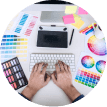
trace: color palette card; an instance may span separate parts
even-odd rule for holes
[[[17,17],[14,22],[12,27],[10,27],[12,28],[8,30],[5,32],[10,32],[12,34],[17,35],[21,34],[19,35],[23,37],[30,36],[33,30],[33,29],[37,22],[38,17],[34,15],[29,14],[21,12]]]
[[[95,55],[83,52],[82,52],[79,59],[77,66],[77,71],[79,67],[84,69],[89,70],[93,72],[101,75],[104,71],[106,64],[106,57],[104,56],[100,56],[100,57]]]
[[[86,69],[80,68],[79,67],[76,73],[74,81],[77,83],[84,85],[91,88],[94,88],[98,83],[99,82],[102,75],[99,74]]]
[[[95,34],[93,33],[95,32],[91,33],[87,35],[86,34],[85,41],[85,51],[88,53],[93,54],[97,56],[105,56],[106,58],[107,51],[105,38],[101,39],[96,38],[96,36],[92,34]]]
[[[8,81],[15,90],[16,90],[22,87],[27,85],[28,83],[28,82],[23,70],[17,57],[14,58],[5,62],[1,64],[3,69],[3,71]]]
[[[74,82],[78,83],[76,84],[81,84],[81,87],[83,84],[83,88],[85,88],[84,86],[88,87],[93,88],[97,85],[104,71],[106,64],[106,58],[104,56],[98,57],[100,56],[95,57],[97,56],[95,55],[90,54],[83,52],[82,51],[77,65],[76,72],[74,78]]]
[[[12,58],[17,56],[18,57],[20,61],[27,61],[27,57],[28,49],[27,51],[28,47],[28,39],[27,38],[23,38],[16,35],[3,35],[3,38],[2,38],[0,50],[1,62],[4,62]]]

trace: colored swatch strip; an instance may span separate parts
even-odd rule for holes
[[[21,59],[21,61],[27,61],[27,51],[28,39],[26,38],[20,38],[14,35],[4,35],[2,41],[0,49],[1,61],[2,62],[6,61],[11,58],[16,57],[16,56],[20,58],[18,59]]]
[[[100,75],[96,73],[83,69],[79,68],[76,75],[75,80],[75,82],[77,82],[86,86],[93,88],[97,85],[102,75]]]
[[[20,33],[22,29],[22,27],[23,27],[25,23],[28,18],[29,15],[28,14],[24,14],[19,22],[19,23],[15,30],[16,33]]]
[[[86,35],[94,31],[92,24],[90,25],[79,32],[85,34]],[[94,23],[94,27],[98,26],[96,25],[98,24]]]
[[[39,17],[33,16],[31,21],[26,31],[25,30],[25,35],[30,36],[31,33],[35,25],[38,18]]]

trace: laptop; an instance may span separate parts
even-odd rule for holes
[[[42,22],[51,23],[49,22],[58,23],[63,23],[63,18],[62,17],[66,15],[64,11],[42,11],[40,21]]]

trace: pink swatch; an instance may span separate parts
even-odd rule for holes
[[[78,11],[78,15],[83,14],[88,14],[88,12],[83,9],[80,7],[79,7]]]
[[[71,15],[69,15],[63,16],[63,18],[64,24],[68,24],[75,23],[74,17],[72,13]]]
[[[39,17],[34,16],[33,17],[25,33],[25,35],[30,36],[31,33],[35,25],[38,18]]]

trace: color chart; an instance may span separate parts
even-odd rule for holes
[[[94,36],[96,35],[91,36],[88,40],[88,43],[87,44],[90,51],[96,55],[102,56],[106,55],[106,43],[104,38],[102,39],[98,39]]]
[[[77,73],[75,77],[75,82],[77,82],[86,86],[93,88],[97,85],[102,75],[95,73],[85,69],[79,68],[77,71]]]
[[[94,72],[95,73],[99,74],[103,73],[103,72],[105,68],[106,62],[106,57],[104,56],[97,56],[93,54],[90,54],[85,52],[81,52],[81,53],[77,66],[76,70],[78,70],[78,68],[81,68],[89,70]]]
[[[11,27],[8,27],[7,31],[5,31],[14,35],[18,35],[21,34],[19,35],[23,37],[30,36],[37,21],[37,19],[39,18],[34,15],[29,14],[21,12],[14,20],[14,22],[12,21],[11,25],[10,23]]]
[[[100,57],[105,56],[107,56],[107,47],[105,38],[101,39],[98,39],[94,36],[96,35],[89,34],[91,35],[86,35],[85,38],[85,52],[87,52],[87,53],[95,55]]]
[[[95,64],[95,63],[94,59],[90,56],[84,56],[81,60],[82,65],[86,68],[92,68]]]
[[[22,38],[18,36],[14,35],[4,35],[2,39],[0,50],[1,60],[1,62],[7,61],[7,60],[17,56],[18,57],[20,61],[27,61],[27,49],[28,45],[27,47],[28,43],[28,39],[26,38]]]
[[[106,61],[101,60],[96,63],[96,68],[99,73],[103,73],[106,65]]]

